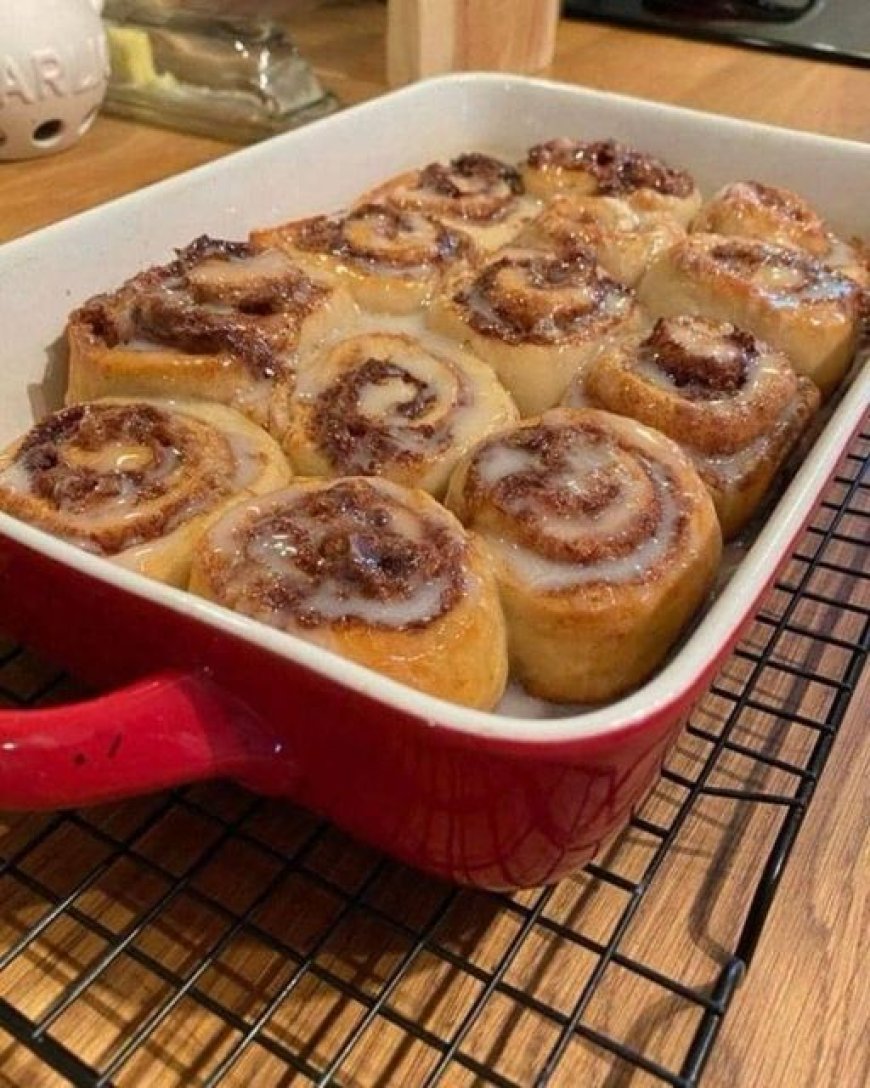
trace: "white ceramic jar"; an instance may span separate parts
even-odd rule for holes
[[[76,142],[92,123],[105,94],[108,76],[108,56],[104,30],[99,16],[103,0],[0,0],[0,160],[25,159],[59,151]]]

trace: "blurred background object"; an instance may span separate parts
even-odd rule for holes
[[[89,129],[104,97],[108,72],[105,37],[99,15],[101,0],[0,0],[0,161],[33,158],[63,150],[77,141]]]
[[[870,0],[565,0],[565,16],[658,31],[667,34],[734,43],[754,48],[768,49],[863,67],[870,67]]]
[[[388,43],[388,78],[392,87],[450,71],[500,70],[522,73],[538,72],[552,62],[560,5],[559,0],[389,0]]]
[[[285,0],[273,3],[250,0],[106,0],[105,11],[112,71],[106,102],[108,112],[224,139],[243,141],[257,140],[322,116],[337,108],[337,101],[321,84],[297,49],[281,20],[289,14],[296,16],[316,6],[313,0]]]

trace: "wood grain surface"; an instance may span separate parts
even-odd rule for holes
[[[699,1005],[662,984],[656,973],[678,974],[681,986],[710,989],[744,921],[748,896],[783,816],[781,807],[701,797],[660,865],[655,837],[634,829],[618,837],[599,862],[615,880],[580,874],[555,888],[502,899],[452,889],[386,861],[291,806],[257,800],[230,786],[215,785],[72,816],[0,816],[0,884],[0,998],[29,1018],[53,1015],[46,1037],[112,1074],[117,1085],[184,1086],[206,1083],[240,1041],[258,1032],[226,1072],[225,1085],[302,1085],[335,1069],[334,1084],[421,1085],[443,1060],[436,1040],[454,1037],[460,1059],[446,1065],[440,1085],[486,1084],[479,1069],[493,1070],[512,1083],[532,1085],[601,960],[600,952],[629,908],[632,884],[650,873],[650,887],[619,944],[628,964],[609,963],[583,1015],[588,1034],[573,1036],[549,1083],[560,1088],[651,1088],[662,1080],[625,1064],[594,1040],[596,1030],[666,1064],[679,1061],[700,1018]],[[703,1083],[714,1088],[849,1088],[870,1083],[870,984],[862,950],[870,930],[868,818],[870,814],[870,677],[856,691],[780,889],[754,963],[727,1017]],[[553,78],[757,120],[862,140],[870,140],[870,75],[859,69],[564,21],[557,36]],[[39,162],[0,165],[0,240],[6,240],[233,150],[228,143],[178,134],[103,117],[74,150]],[[818,731],[757,707],[736,708],[758,653],[768,653],[771,627],[789,606],[789,593],[778,589],[764,603],[766,622],[756,623],[693,720],[713,738],[730,722],[738,745],[802,766]],[[349,103],[384,91],[385,8],[379,3],[331,3],[292,26],[326,85]],[[797,677],[788,664],[811,665],[820,677],[838,672],[838,650],[795,635],[778,639],[772,666],[754,680],[765,705],[821,721],[831,704],[828,686]],[[700,774],[713,742],[686,733],[642,816],[669,827],[686,795],[679,778]],[[52,687],[52,668],[0,641],[0,689],[20,699],[70,697],[75,686]],[[735,749],[717,760],[712,784],[791,793],[795,779],[788,771]],[[66,1085],[28,1050],[0,1031],[0,1087]],[[854,610],[801,604],[799,624],[854,644],[862,625]],[[820,594],[867,608],[867,590],[833,571],[821,571],[813,582]],[[867,491],[852,534],[866,540]],[[121,946],[108,968],[96,970],[106,949]],[[796,582],[805,568],[796,560],[783,577]],[[867,563],[867,549],[853,549],[848,564]],[[298,1056],[298,1070],[287,1065],[283,1048]],[[126,1053],[139,1031],[143,1044]]]
[[[387,75],[390,86],[399,86],[425,77],[452,71],[499,70],[527,73],[538,73],[552,61],[560,0],[388,0],[387,57]]]

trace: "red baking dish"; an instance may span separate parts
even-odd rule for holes
[[[216,776],[229,776],[254,790],[294,799],[402,860],[456,881],[496,889],[552,882],[585,861],[620,827],[654,782],[665,754],[792,545],[868,405],[870,368],[858,361],[797,473],[747,539],[729,551],[716,599],[658,674],[641,689],[612,705],[593,709],[551,707],[511,694],[494,713],[476,712],[427,697],[325,651],[177,590],[160,586],[0,514],[0,621],[6,629],[94,685],[118,690],[90,701],[56,709],[0,712],[0,808],[35,809],[84,805]],[[254,227],[339,206],[393,172],[473,148],[518,158],[527,146],[556,134],[620,138],[692,169],[705,193],[728,179],[754,178],[799,189],[845,234],[870,234],[858,181],[870,177],[870,147],[724,119],[538,81],[472,74],[420,84],[252,148],[0,248],[0,404],[0,440],[4,446],[63,396],[63,352],[58,342],[68,309],[95,292],[108,288],[202,232],[238,238]]]

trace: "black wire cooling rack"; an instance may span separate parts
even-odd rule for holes
[[[0,833],[0,1082],[15,1085],[407,1085],[589,1086],[622,1084],[639,1072],[643,1083],[697,1086],[738,983],[752,959],[779,881],[866,660],[870,630],[870,573],[867,560],[869,432],[855,442],[755,622],[692,717],[652,796],[601,858],[553,888],[502,896],[452,888],[387,860],[299,810],[219,783],[90,811],[6,818]],[[0,694],[8,704],[31,705],[68,695],[70,685],[17,647],[0,647]]]

